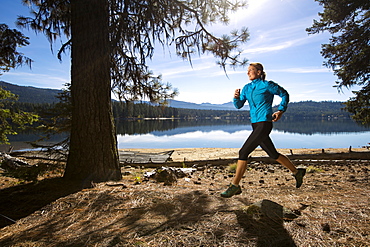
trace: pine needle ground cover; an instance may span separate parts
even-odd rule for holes
[[[369,178],[370,164],[358,161],[335,161],[311,165],[301,189],[296,189],[294,179],[287,170],[279,165],[255,162],[251,164],[242,181],[243,194],[228,199],[222,198],[218,194],[225,190],[233,175],[228,166],[204,166],[169,186],[144,177],[144,172],[154,170],[137,167],[122,167],[124,178],[120,181],[95,184],[92,188],[80,190],[62,180],[55,174],[36,183],[15,185],[16,180],[2,176],[2,190],[0,190],[1,214],[15,218],[16,222],[0,229],[0,246],[7,246],[242,246],[367,246],[370,242],[370,196]],[[290,209],[297,214],[297,218],[280,220],[251,214],[249,208],[252,204],[262,200],[268,200]],[[7,182],[14,186],[6,187]]]

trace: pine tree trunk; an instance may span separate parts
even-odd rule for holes
[[[71,21],[72,37],[71,93],[73,109],[72,112],[72,126],[70,140],[70,149],[64,178],[73,180],[80,181],[83,186],[88,186],[93,182],[98,182],[121,179],[121,174],[119,166],[116,136],[112,113],[111,100],[110,55],[108,20],[108,0],[71,0],[71,7],[72,17]]]

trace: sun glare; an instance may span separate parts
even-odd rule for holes
[[[237,11],[237,12],[230,15],[231,21],[230,23],[233,24],[237,24],[247,17],[252,16],[254,16],[258,14],[263,13],[265,6],[268,6],[268,3],[272,1],[270,0],[250,0],[248,1],[247,2],[247,7],[241,9]]]

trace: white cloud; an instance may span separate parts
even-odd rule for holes
[[[188,65],[176,67],[174,68],[168,68],[162,69],[163,70],[161,72],[159,71],[163,76],[164,77],[168,79],[173,79],[178,77],[182,77],[188,75],[190,74],[188,73],[194,73],[194,72],[206,70],[213,67],[209,64],[203,64],[195,66],[192,67],[192,66],[188,64]],[[158,69],[158,70],[162,70],[160,69]]]
[[[69,82],[69,78],[67,78],[60,76],[53,76],[53,74],[42,74],[38,73],[20,72],[16,71],[18,72],[8,72],[3,75],[1,79],[8,82],[20,85],[29,85],[37,87],[46,88],[58,89],[62,88],[65,84]],[[7,79],[10,78],[12,79]]]
[[[279,72],[296,73],[300,74],[303,73],[328,73],[328,72],[332,73],[333,72],[329,69],[325,67],[318,67],[320,68],[314,67],[295,67],[297,68],[292,68],[274,69],[270,69],[269,72]]]
[[[278,27],[273,27],[269,29],[260,30],[256,31],[251,31],[251,38],[249,42],[245,45],[243,54],[251,55],[252,54],[257,54],[268,53],[283,50],[294,47],[305,45],[316,42],[320,40],[326,39],[327,36],[319,34],[313,35],[308,35],[305,30],[310,24],[309,24],[308,20],[312,20],[312,17],[300,19],[294,22],[286,23],[288,24]]]

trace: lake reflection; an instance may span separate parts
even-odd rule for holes
[[[198,121],[170,120],[163,120],[160,121],[123,122],[117,124],[118,135],[117,136],[119,149],[138,148],[164,148],[166,149],[177,148],[240,148],[252,130],[250,123],[245,121],[207,120]],[[351,146],[355,148],[366,145],[370,140],[370,129],[358,125],[350,120],[302,120],[286,121],[275,122],[271,136],[277,148],[347,148]]]
[[[159,121],[149,120],[147,121],[124,121],[116,123],[118,146],[121,149],[138,148],[162,148],[166,149],[183,148],[240,148],[252,130],[251,126],[249,121],[213,120],[193,120],[189,121],[181,120],[163,120]],[[351,146],[355,148],[363,146],[370,142],[370,128],[366,128],[358,125],[351,120],[299,120],[289,121],[285,120],[274,123],[274,128],[271,136],[277,148],[347,148]],[[11,146],[16,150],[27,150],[33,148],[25,142],[38,140],[43,134],[31,132],[27,132],[14,136],[9,136]],[[47,142],[54,143],[61,141],[67,137],[67,134],[60,134]],[[5,152],[9,150],[9,145],[0,145],[0,151]]]

